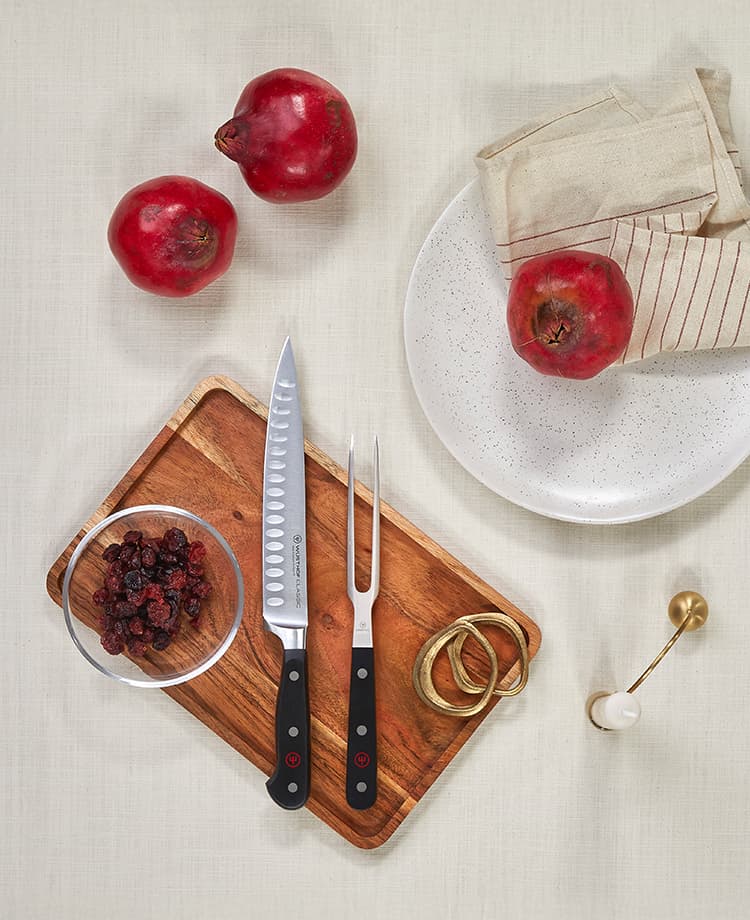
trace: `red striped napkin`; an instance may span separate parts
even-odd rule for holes
[[[633,334],[620,363],[640,360],[661,351],[677,351],[750,345],[750,208],[743,192],[738,151],[733,139],[728,104],[731,79],[726,71],[693,71],[661,111],[650,114],[623,90],[613,87],[536,121],[484,149],[475,157],[504,276],[509,280],[525,258],[561,249],[583,249],[609,255],[621,265],[633,291],[635,311]]]

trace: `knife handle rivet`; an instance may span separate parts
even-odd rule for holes
[[[368,673],[367,669],[362,667],[363,668],[359,668],[357,672],[357,676],[361,679],[367,678],[368,674]]]
[[[362,736],[366,735],[367,731],[367,727],[364,725],[358,725],[356,729],[357,734],[361,736]]]
[[[358,782],[356,786],[356,790],[361,793],[365,792],[367,789],[367,784],[364,782]]]
[[[293,670],[289,672],[289,679],[293,681],[297,681],[299,678],[299,672],[295,670]]]
[[[296,726],[292,726],[288,729],[288,733],[290,737],[297,737],[299,734],[299,730]]]
[[[294,782],[292,782],[288,784],[287,788],[290,793],[296,793],[298,790],[298,784]]]

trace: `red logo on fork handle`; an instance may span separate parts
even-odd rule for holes
[[[365,751],[360,751],[354,755],[353,759],[356,766],[360,768],[364,768],[368,766],[370,762],[370,757]]]

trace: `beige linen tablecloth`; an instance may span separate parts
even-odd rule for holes
[[[610,83],[627,84],[652,112],[666,102],[653,88],[678,81],[689,63],[731,69],[737,148],[750,150],[750,64],[745,7],[740,3],[679,0],[476,2],[466,9],[446,0],[260,3],[254,0],[83,1],[5,3],[0,41],[3,219],[0,223],[2,431],[2,641],[0,645],[0,916],[5,920],[249,920],[340,918],[351,920],[602,920],[729,920],[747,915],[750,722],[745,696],[750,620],[745,611],[750,470],[747,466],[695,503],[661,518],[610,528],[568,525],[531,514],[492,494],[461,468],[434,435],[413,393],[404,356],[402,329],[404,292],[417,251],[445,204],[476,175],[471,158],[484,142]],[[526,692],[500,704],[386,846],[372,853],[357,852],[306,811],[285,814],[269,800],[261,774],[163,693],[121,688],[93,671],[74,649],[43,584],[51,562],[200,377],[225,372],[265,401],[284,334],[294,339],[309,438],[344,463],[350,434],[363,444],[380,435],[383,497],[531,615],[545,636]],[[339,193],[313,204],[276,208],[252,197],[235,167],[213,149],[213,131],[229,117],[245,81],[268,68],[290,64],[316,71],[342,87],[361,128],[359,161]],[[155,299],[130,287],[106,251],[105,227],[117,199],[136,182],[165,173],[192,174],[232,197],[242,226],[235,263],[224,279],[185,303]],[[583,705],[591,690],[626,685],[671,634],[665,604],[683,586],[700,589],[712,605],[703,633],[684,637],[640,692],[644,718],[628,735],[602,735],[587,724]]]

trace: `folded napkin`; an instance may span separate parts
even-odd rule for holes
[[[619,363],[637,361],[659,352],[750,345],[750,208],[743,192],[738,150],[733,138],[729,113],[730,76],[726,71],[695,70],[661,110],[652,114],[624,91],[614,86],[531,123],[480,151],[476,161],[502,268],[508,281],[526,258],[560,249],[581,249],[608,255],[620,264],[633,291],[635,313],[632,337]]]

